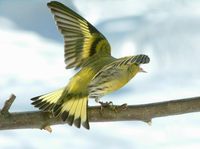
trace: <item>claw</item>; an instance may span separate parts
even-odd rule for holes
[[[115,111],[116,112],[117,112],[116,107],[113,103],[112,101],[107,102],[103,102],[99,101],[99,102],[101,105],[101,112],[104,110],[102,109],[106,107],[110,108],[110,109]]]
[[[128,106],[127,103],[125,103],[121,105],[118,107],[122,110],[126,110]]]
[[[128,109],[127,108],[127,104],[125,103],[119,106],[114,105],[112,101],[106,102],[99,101],[99,99],[97,98],[94,100],[99,103],[101,105],[101,109],[100,112],[103,113],[103,108],[106,108],[107,107],[116,112],[116,113],[120,111]]]

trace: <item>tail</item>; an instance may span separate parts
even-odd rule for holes
[[[46,111],[52,112],[55,117],[61,116],[62,120],[67,122],[70,125],[74,124],[78,129],[79,127],[80,129],[81,125],[87,129],[91,128],[89,126],[87,111],[88,103],[88,96],[79,96],[77,95],[73,97],[66,93],[63,88],[53,92],[40,96],[32,98],[31,100],[33,101],[32,103],[33,105],[41,110]]]
[[[61,89],[54,91],[50,93],[35,97],[31,99],[33,101],[32,104],[33,105],[43,111],[47,112],[51,112],[58,102],[62,94],[64,89],[62,87]]]
[[[76,96],[75,97],[71,97],[71,98],[67,100],[62,100],[65,101],[57,105],[53,108],[53,112],[54,116],[58,116],[60,115],[63,121],[67,121],[68,124],[72,126],[73,123],[78,129],[79,127],[80,129],[81,125],[87,129],[91,128],[89,126],[87,110],[88,108],[88,97],[86,96],[82,97]]]

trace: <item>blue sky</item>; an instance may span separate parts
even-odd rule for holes
[[[104,101],[108,100],[118,104],[126,103],[131,104],[138,104],[155,102],[195,96],[199,96],[200,80],[199,81],[200,71],[199,67],[200,61],[199,57],[200,51],[200,18],[200,2],[196,0],[184,1],[186,0],[179,0],[175,1],[171,0],[162,1],[156,0],[124,0],[123,2],[119,0],[81,0],[67,1],[62,0],[65,4],[73,9],[84,17],[98,28],[107,38],[111,44],[112,48],[112,54],[116,57],[131,55],[142,53],[150,55],[151,63],[142,67],[149,73],[145,74],[138,74],[127,86],[116,92],[107,96],[103,97]],[[30,104],[30,98],[48,92],[66,85],[68,81],[75,71],[65,69],[63,51],[63,45],[62,38],[57,30],[52,16],[46,5],[47,1],[33,0],[35,1],[18,0],[14,1],[10,0],[0,0],[0,52],[0,88],[1,92],[0,97],[0,104],[2,105],[5,99],[12,93],[16,94],[17,98],[10,111],[25,111],[36,110]],[[91,123],[91,130],[78,129],[64,125],[53,126],[53,133],[50,134],[44,131],[35,129],[0,131],[0,138],[1,148],[6,149],[15,148],[19,149],[26,148],[38,149],[39,148],[102,148],[135,148],[139,149],[148,148],[157,149],[161,148],[168,149],[175,149],[200,148],[200,127],[199,113],[192,113],[183,115],[166,117],[154,119],[151,126],[144,123],[135,121],[127,122]],[[90,105],[95,104],[91,100]]]

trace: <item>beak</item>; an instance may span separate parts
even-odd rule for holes
[[[140,67],[139,70],[139,72],[147,73],[147,71],[143,70],[144,69]]]

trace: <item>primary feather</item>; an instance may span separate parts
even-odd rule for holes
[[[40,110],[52,112],[55,117],[59,116],[70,125],[74,125],[80,129],[81,125],[87,129],[89,129],[89,125],[87,109],[88,105],[88,98],[99,98],[122,87],[133,77],[139,72],[140,68],[140,64],[144,64],[149,63],[150,59],[147,55],[139,55],[126,57],[118,59],[111,56],[111,50],[110,45],[105,37],[93,26],[89,22],[69,8],[62,4],[55,1],[53,1],[47,4],[51,11],[54,16],[57,26],[64,38],[65,47],[64,48],[64,52],[66,68],[81,68],[79,72],[71,78],[67,86],[53,92],[47,94],[32,98],[33,102],[31,103]]]
[[[105,54],[106,55],[110,55],[110,46],[106,38],[94,27],[87,21],[82,17],[64,5],[58,2],[53,1],[55,2],[51,2],[47,4],[53,14],[58,28],[61,33],[64,37],[65,49],[65,58],[66,68],[81,67],[83,63],[87,61],[89,58],[97,53]]]

